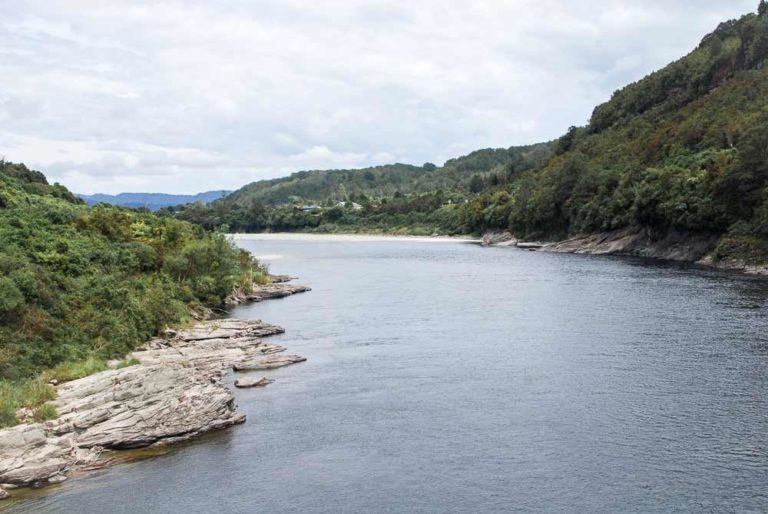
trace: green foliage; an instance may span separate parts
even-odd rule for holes
[[[37,422],[42,422],[58,418],[58,413],[56,409],[53,405],[46,403],[34,410],[33,419]]]
[[[0,427],[14,426],[17,422],[16,413],[19,408],[29,408],[35,410],[35,416],[41,420],[50,419],[51,412],[50,408],[40,409],[46,402],[54,399],[56,395],[55,389],[40,378],[15,381],[0,381]],[[53,412],[55,418],[55,408]]]
[[[252,184],[209,206],[193,205],[174,210],[174,215],[212,229],[224,226],[233,231],[292,231],[454,234],[506,228],[521,237],[552,239],[642,225],[658,235],[670,229],[728,235],[719,255],[743,255],[754,261],[764,254],[760,240],[768,237],[768,66],[768,7],[761,1],[759,12],[722,24],[687,56],[616,92],[610,100],[596,108],[587,127],[573,127],[554,143],[497,150],[483,150],[446,162],[443,167],[394,165],[360,170],[314,171],[298,173],[286,178]],[[352,201],[362,205],[360,210],[347,208]],[[335,206],[345,200],[347,209]]]
[[[365,169],[299,172],[285,178],[258,182],[246,186],[226,198],[207,205],[193,204],[164,210],[166,214],[195,223],[209,230],[229,230],[237,232],[284,231],[423,233],[457,233],[461,231],[455,206],[487,187],[506,183],[516,174],[543,164],[550,155],[551,144],[545,143],[531,146],[480,150],[463,157],[446,162],[441,168],[429,162],[420,167],[398,164]],[[362,209],[354,208],[356,202]]]
[[[249,288],[252,277],[264,281],[264,269],[248,254],[238,249],[221,234],[206,233],[200,228],[180,220],[101,204],[90,209],[60,185],[48,185],[43,175],[24,166],[2,161],[0,165],[0,192],[5,202],[0,211],[0,380],[22,380],[48,369],[46,376],[62,381],[77,378],[105,368],[105,359],[120,358],[167,325],[186,321],[190,316],[190,308],[201,305],[219,307],[235,286]]]
[[[42,376],[45,380],[50,380],[54,379],[60,382],[64,382],[79,379],[104,370],[108,369],[106,360],[93,356],[91,356],[83,360],[77,361],[69,361],[60,363],[51,369],[44,372]]]
[[[588,128],[572,128],[556,143],[553,156],[542,166],[533,171],[515,174],[506,184],[490,186],[463,208],[461,217],[466,230],[479,231],[491,228],[510,229],[522,238],[558,238],[640,225],[659,233],[671,228],[692,232],[731,234],[717,253],[721,256],[743,256],[753,263],[768,256],[761,241],[768,236],[768,70],[763,66],[768,56],[768,20],[762,3],[760,16],[750,15],[722,25],[688,56],[615,93],[611,101],[596,108]]]

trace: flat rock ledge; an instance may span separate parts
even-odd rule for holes
[[[183,330],[169,330],[161,337],[155,338],[131,355],[141,363],[120,369],[112,369],[57,386],[57,399],[49,403],[57,408],[59,418],[43,423],[24,424],[0,431],[0,499],[8,494],[5,489],[22,486],[38,486],[64,481],[69,471],[98,467],[106,463],[104,451],[166,445],[187,440],[205,432],[226,428],[245,421],[245,415],[237,412],[233,393],[221,383],[225,371],[238,363],[300,362],[305,358],[290,356],[281,359],[274,355],[283,351],[283,347],[267,342],[264,337],[285,332],[283,328],[262,322],[226,319],[204,322]],[[253,386],[266,385],[263,381],[254,381]]]
[[[239,379],[234,382],[235,387],[242,388],[264,387],[274,382],[274,380],[264,377],[260,378],[247,378]]]
[[[301,285],[287,283],[294,278],[286,276],[277,276],[272,278],[276,281],[272,283],[263,285],[258,285],[254,284],[252,291],[247,293],[239,289],[235,289],[226,301],[226,305],[230,307],[244,303],[253,302],[260,302],[265,300],[281,298],[300,293],[311,291],[311,288]]]

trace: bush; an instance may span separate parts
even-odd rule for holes
[[[53,405],[46,403],[34,410],[33,419],[37,422],[42,422],[58,418],[58,413],[56,409]]]
[[[13,382],[5,381],[0,382],[0,427],[14,426],[17,422],[16,415],[16,411],[21,408],[28,408],[36,410],[46,402],[55,399],[56,395],[55,390],[52,386],[46,383],[43,379],[38,378],[18,381]],[[49,415],[51,410],[47,410],[43,415]]]
[[[108,369],[106,360],[95,357],[90,357],[80,361],[59,363],[54,368],[43,373],[43,377],[49,381],[54,379],[60,382],[64,382],[79,379],[104,370]]]

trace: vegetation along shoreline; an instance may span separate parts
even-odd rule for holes
[[[250,372],[234,383],[237,388],[262,387],[271,383],[271,379],[252,374],[304,361],[302,356],[284,354],[286,348],[266,341],[267,336],[284,333],[284,328],[257,320],[226,319],[200,321],[186,328],[165,330],[128,355],[125,361],[112,361],[109,369],[55,386],[55,398],[46,403],[56,409],[56,417],[45,421],[24,423],[0,431],[0,499],[12,497],[8,490],[60,483],[73,473],[100,469],[118,460],[114,452],[129,449],[163,447],[185,441],[207,432],[226,428],[245,422],[245,415],[237,411],[234,394],[223,382],[226,371]],[[311,290],[305,286],[289,284],[289,277],[276,277],[273,283],[255,286],[246,294],[236,289],[227,301],[229,305],[284,297]]]

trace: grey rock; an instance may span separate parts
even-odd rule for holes
[[[232,367],[234,371],[268,370],[286,366],[306,361],[306,358],[295,355],[274,355],[250,361],[246,361],[233,364]]]
[[[264,340],[267,336],[284,332],[283,328],[262,322],[225,319],[200,323],[188,329],[164,332],[163,337],[154,338],[141,349],[130,354],[141,364],[118,369],[110,369],[84,378],[58,385],[56,399],[50,403],[58,410],[59,418],[43,423],[24,424],[0,431],[0,483],[26,486],[62,481],[71,469],[90,469],[98,467],[103,451],[166,445],[186,440],[208,431],[223,429],[245,421],[245,415],[236,412],[234,394],[221,383],[224,370],[240,362],[259,363],[267,369],[306,359],[302,357],[276,355],[285,349]]]
[[[247,378],[237,379],[234,383],[235,387],[242,388],[263,387],[268,385],[274,382],[274,380],[264,377],[260,378]]]
[[[270,299],[282,298],[296,294],[311,291],[310,287],[296,284],[290,284],[285,281],[263,285],[254,284],[251,292],[247,293],[236,288],[225,302],[228,306],[232,306],[247,302],[259,302]]]
[[[292,277],[288,275],[268,275],[268,277],[271,283],[283,283],[292,281],[297,279],[297,277]]]
[[[513,234],[507,231],[498,231],[494,232],[488,232],[483,235],[482,240],[482,246],[514,246],[518,241]]]
[[[545,245],[542,250],[551,252],[566,253],[579,253],[601,255],[626,255],[674,261],[695,262],[701,259],[716,246],[719,238],[715,235],[686,233],[674,229],[670,229],[662,233],[656,233],[646,228],[630,227],[609,232],[605,232]]]

